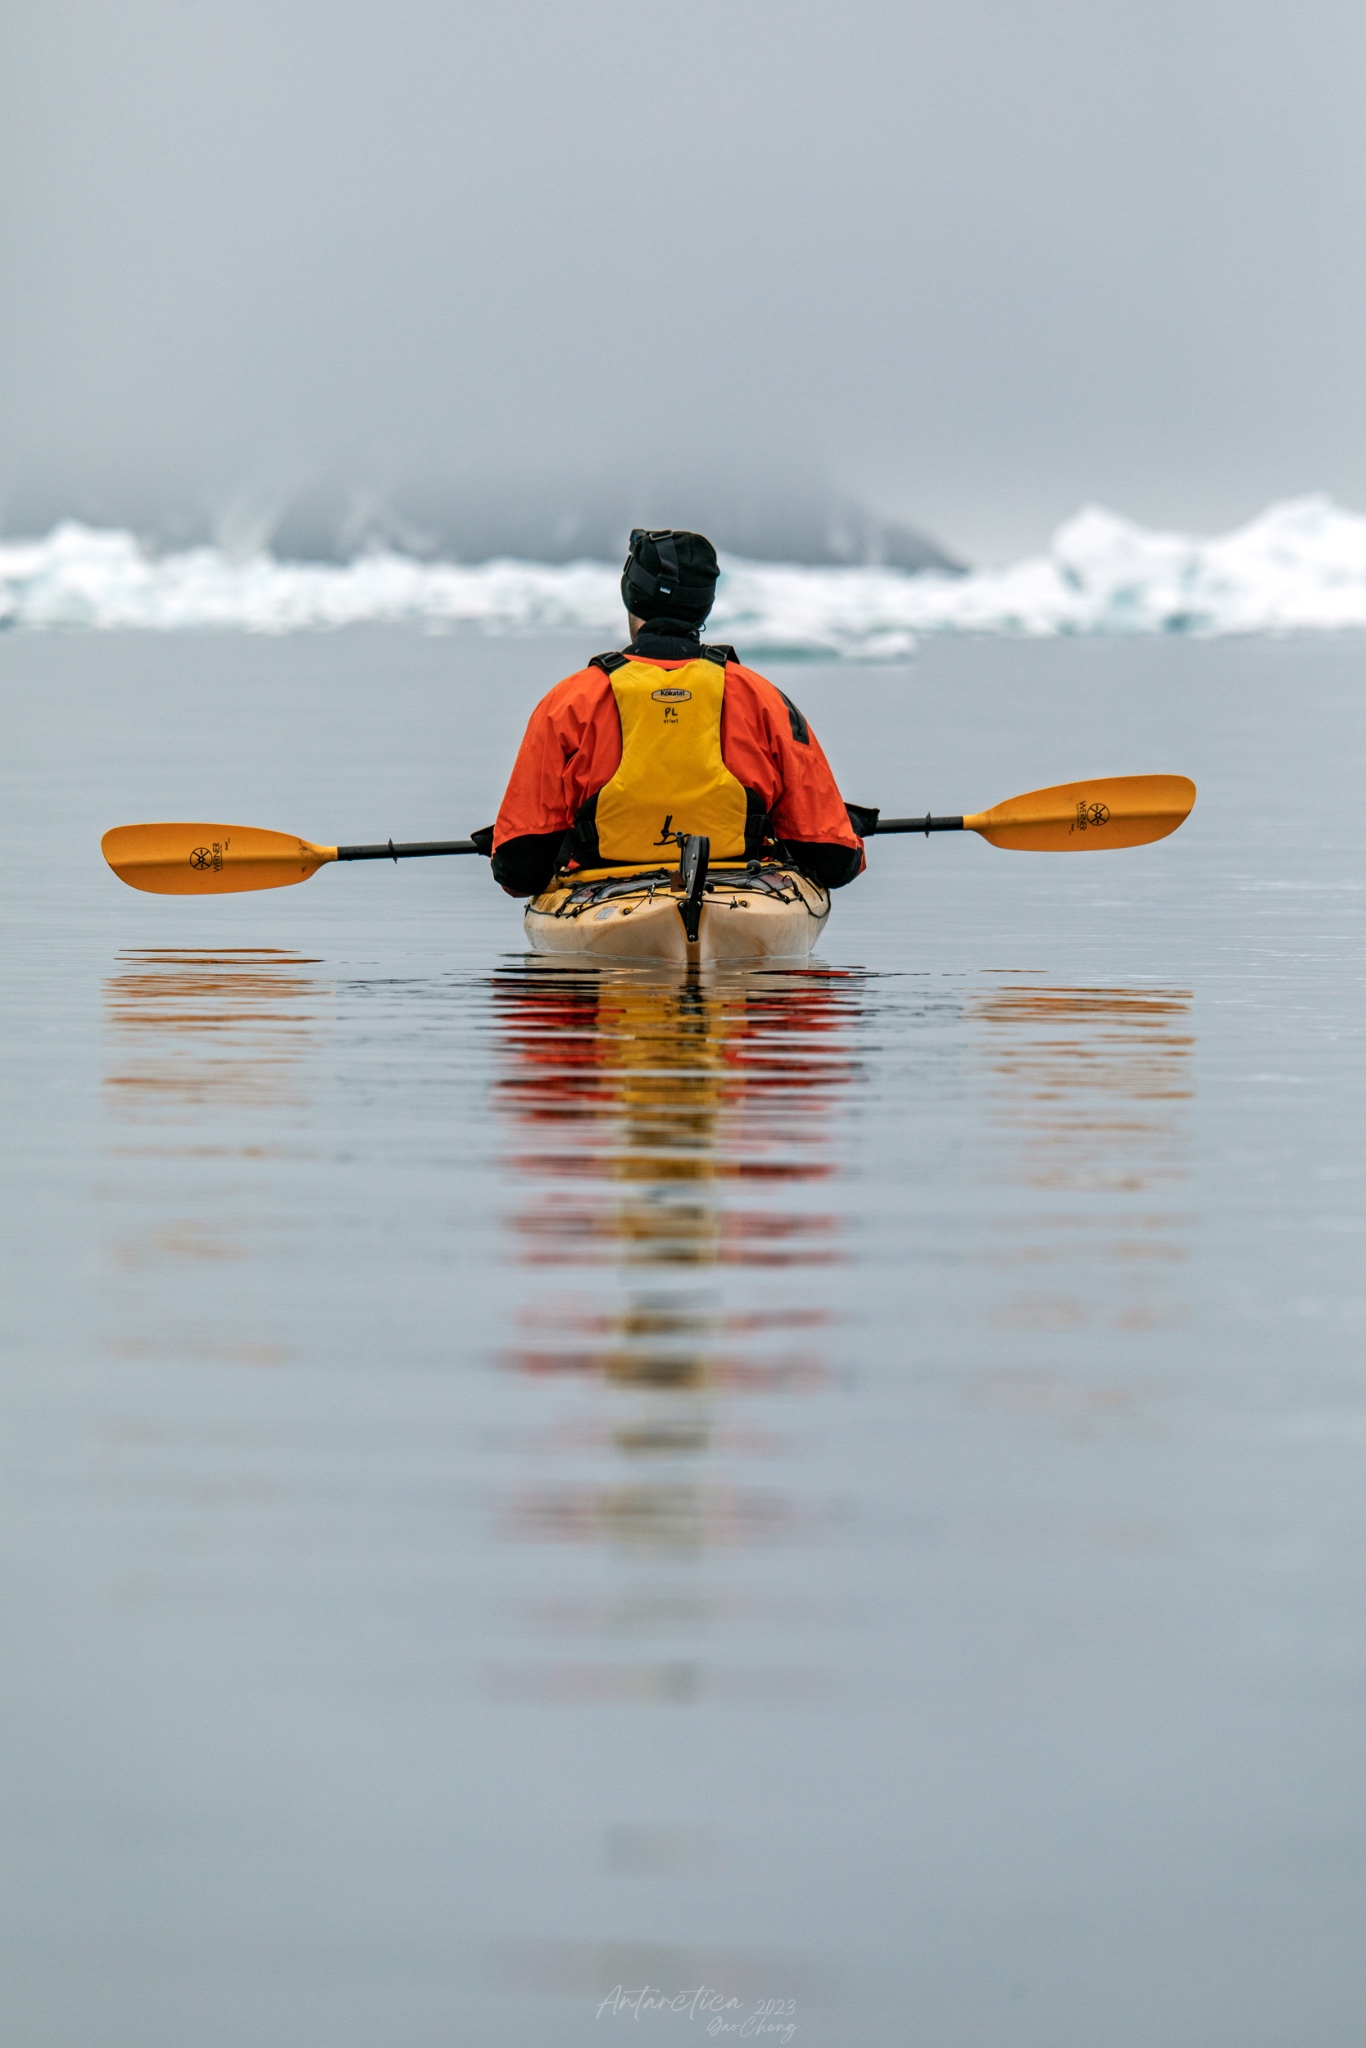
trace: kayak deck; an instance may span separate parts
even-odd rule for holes
[[[823,930],[830,911],[829,892],[783,863],[767,861],[711,866],[703,891],[697,941],[688,940],[680,908],[682,885],[675,870],[663,869],[588,874],[562,873],[528,905],[524,920],[528,942],[537,953],[700,964],[808,956]]]

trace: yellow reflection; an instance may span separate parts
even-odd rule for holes
[[[803,1265],[839,1257],[835,1217],[797,1205],[724,1200],[717,1183],[759,1187],[817,1181],[831,1174],[829,1128],[834,1100],[857,1073],[845,1045],[850,1005],[847,981],[827,975],[737,977],[715,982],[529,972],[501,978],[495,989],[507,1070],[497,1089],[500,1106],[529,1144],[511,1157],[514,1170],[542,1187],[512,1220],[532,1263],[624,1263],[634,1266]]]
[[[499,1532],[515,1544],[600,1547],[623,1573],[651,1578],[602,1610],[633,1614],[633,1632],[698,1634],[718,1608],[706,1576],[728,1553],[816,1541],[829,1530],[830,1507],[768,1480],[792,1440],[734,1413],[746,1397],[798,1397],[832,1379],[820,1337],[829,1320],[816,1276],[846,1255],[834,1195],[836,1111],[861,1072],[852,1045],[860,993],[852,979],[816,971],[687,978],[645,973],[542,973],[534,966],[495,983],[501,1066],[494,1102],[512,1138],[503,1155],[514,1185],[506,1211],[511,1256],[560,1288],[535,1293],[501,1355],[502,1365],[560,1395],[553,1444],[502,1497]],[[770,1703],[808,1696],[810,1677],[785,1671],[742,1678],[691,1656],[664,1664],[557,1663],[501,1668],[489,1681],[502,1698],[686,1704],[753,1683]],[[662,1570],[698,1574],[691,1588],[657,1578]],[[759,1298],[733,1307],[726,1294],[737,1282]],[[579,1423],[565,1420],[564,1397],[579,1404]],[[571,1451],[583,1457],[583,1471],[564,1468]]]
[[[968,1014],[980,1033],[988,1079],[988,1179],[1029,1196],[1019,1213],[998,1218],[988,1259],[999,1269],[1020,1275],[1008,1295],[994,1299],[989,1316],[996,1328],[1026,1336],[1060,1337],[1101,1326],[1130,1332],[1165,1327],[1185,1314],[1175,1281],[1187,1257],[1190,1217],[1170,1200],[1189,1174],[1190,1110],[1194,1086],[1190,991],[1175,989],[1016,986],[1000,987],[971,1004]],[[1126,1413],[1127,1394],[1120,1390],[1077,1409],[1091,1420]]]
[[[715,980],[602,973],[575,976],[531,970],[501,977],[494,986],[503,1063],[495,1100],[516,1134],[507,1158],[520,1188],[508,1220],[520,1260],[528,1265],[619,1272],[630,1284],[630,1301],[610,1314],[572,1302],[539,1306],[531,1320],[545,1337],[522,1342],[506,1359],[533,1376],[589,1373],[611,1383],[650,1391],[809,1386],[824,1374],[824,1362],[807,1348],[753,1359],[745,1342],[768,1328],[807,1328],[824,1317],[809,1300],[737,1319],[681,1293],[647,1294],[648,1278],[701,1268],[811,1270],[842,1258],[838,1217],[803,1191],[833,1176],[832,1111],[859,1071],[849,1043],[858,998],[849,978],[818,973],[751,975]]]

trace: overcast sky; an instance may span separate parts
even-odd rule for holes
[[[975,559],[1033,548],[1086,498],[1154,523],[1220,528],[1278,496],[1319,488],[1366,507],[1366,7],[1353,0],[698,0],[665,6],[604,0],[2,0],[0,67],[0,515],[11,533],[67,511],[143,524],[200,518],[246,535],[274,507],[317,490],[529,504],[609,498],[661,523],[728,492],[756,507],[825,485],[924,527]]]

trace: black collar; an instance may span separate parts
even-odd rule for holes
[[[687,660],[700,658],[700,627],[665,617],[660,617],[644,624],[628,651],[633,655],[647,659]]]

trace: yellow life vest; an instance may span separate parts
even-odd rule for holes
[[[670,670],[642,660],[628,660],[608,673],[622,725],[622,759],[614,775],[598,794],[594,813],[601,864],[660,862],[673,859],[673,833],[708,835],[713,861],[744,857],[748,802],[744,787],[725,765],[721,750],[721,723],[725,678],[721,662],[702,658]]]

